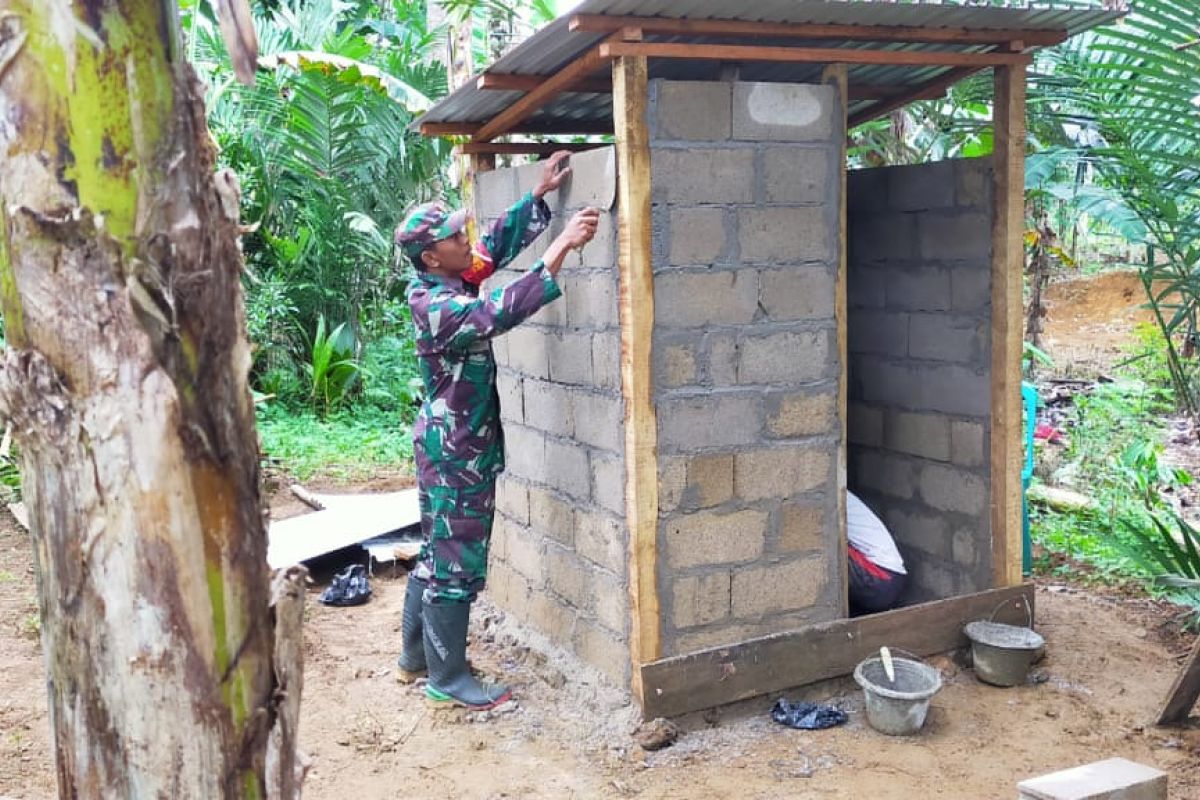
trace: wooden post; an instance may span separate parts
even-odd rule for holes
[[[613,103],[618,165],[619,281],[619,307],[621,338],[621,383],[625,401],[626,505],[629,534],[629,591],[632,619],[630,641],[632,668],[632,693],[644,705],[640,667],[659,658],[661,649],[658,592],[656,578],[658,510],[657,424],[652,392],[651,351],[654,322],[654,299],[651,254],[651,179],[647,116],[647,61],[643,56],[616,59],[613,66]]]
[[[847,184],[846,141],[848,114],[848,66],[844,64],[826,66],[823,75],[823,82],[835,86],[838,94],[840,127],[835,134],[838,138],[837,159],[839,172],[838,207],[838,250],[836,262],[835,299],[835,318],[837,326],[837,348],[839,361],[838,392],[838,408],[841,438],[836,469],[838,529],[839,533],[838,564],[842,590],[840,599],[844,617],[849,615],[848,589],[847,504],[846,494],[848,459],[848,330],[847,285],[848,270],[847,257],[847,205],[846,188]]]
[[[990,516],[993,546],[993,582],[996,587],[1016,585],[1022,581],[1021,501],[1022,423],[1020,396],[1022,337],[1022,299],[1024,202],[1025,94],[1025,66],[1003,66],[995,68],[993,218],[992,238],[991,397],[990,470]]]
[[[1200,695],[1200,640],[1197,640],[1193,650],[1169,691],[1165,702],[1157,717],[1156,724],[1162,726],[1177,725],[1187,720]]]

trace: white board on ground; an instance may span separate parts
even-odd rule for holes
[[[417,489],[412,489],[394,493],[346,495],[315,495],[324,506],[325,510],[270,523],[268,530],[268,565],[276,569],[286,567],[417,524],[420,520]]]

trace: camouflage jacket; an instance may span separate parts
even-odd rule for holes
[[[415,328],[418,362],[425,395],[413,432],[419,482],[423,487],[438,486],[461,488],[490,480],[504,468],[503,443],[495,381],[496,369],[490,338],[506,332],[561,295],[560,287],[540,260],[526,274],[480,297],[479,287],[459,277],[452,278],[419,273],[406,290]],[[476,269],[472,269],[471,279],[481,281],[496,269],[506,265],[547,227],[551,213],[544,203],[527,194],[485,233],[476,247]],[[485,270],[477,269],[480,255],[487,263]]]

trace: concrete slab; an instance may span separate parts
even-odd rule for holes
[[[1168,800],[1168,774],[1160,770],[1122,758],[1112,758],[1023,781],[1018,786],[1020,800]]]

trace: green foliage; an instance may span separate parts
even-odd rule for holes
[[[268,405],[259,409],[257,424],[266,456],[274,463],[280,464],[298,479],[304,480],[318,474],[327,478],[350,481],[367,479],[376,476],[380,470],[406,472],[411,469],[412,445],[408,425],[394,414],[366,406],[351,408],[323,417],[309,411],[297,411],[278,405]]]
[[[362,369],[355,356],[356,346],[353,335],[345,323],[340,324],[330,332],[327,332],[325,317],[318,318],[317,328],[310,348],[311,362],[305,365],[310,387],[309,398],[313,408],[322,415],[326,415],[342,407],[357,384]]]

